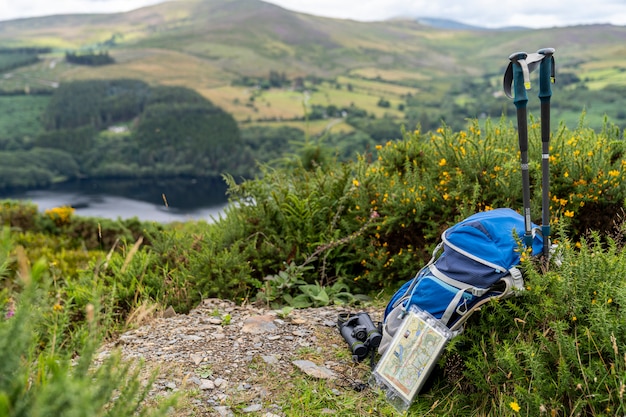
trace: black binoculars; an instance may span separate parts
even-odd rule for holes
[[[338,324],[339,329],[342,336],[349,346],[353,354],[354,361],[361,361],[367,356],[371,349],[373,350],[377,349],[381,341],[382,337],[378,327],[374,324],[368,314],[364,312],[360,312],[353,315],[345,313],[339,315]]]

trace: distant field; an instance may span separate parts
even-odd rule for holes
[[[334,83],[323,83],[305,97],[305,93],[284,89],[275,89],[260,91],[251,88],[232,86],[222,73],[214,67],[207,66],[205,61],[183,54],[161,50],[138,50],[134,51],[115,51],[116,64],[100,67],[86,67],[67,64],[61,55],[50,55],[45,57],[42,62],[7,73],[0,80],[0,89],[10,90],[31,87],[55,87],[66,79],[136,78],[151,83],[186,86],[192,88],[231,114],[240,122],[252,122],[276,126],[277,122],[302,129],[316,135],[322,133],[331,125],[333,132],[353,130],[346,122],[329,120],[306,122],[288,120],[305,117],[305,104],[326,106],[330,105],[347,106],[354,105],[380,118],[386,114],[400,117],[404,115],[396,108],[404,101],[401,96],[408,93],[417,93],[417,89],[381,82],[341,76],[336,80],[343,86],[338,89]],[[22,118],[9,118],[0,116],[0,126],[7,125],[3,132],[20,131],[16,124],[20,124],[28,131],[33,124]],[[34,104],[26,104],[27,111],[19,110],[22,115],[37,118],[47,102],[47,97]],[[376,104],[383,97],[391,103],[390,108],[382,108]],[[29,101],[29,96],[16,99],[16,106]],[[352,85],[352,91],[348,91],[347,84]],[[2,116],[12,113],[5,111]]]
[[[348,91],[346,87],[339,89],[325,85],[319,91],[311,95],[311,104],[316,104],[326,106],[333,104],[339,107],[348,107],[352,105],[365,110],[369,113],[381,117],[387,114],[394,116],[403,116],[403,113],[397,110],[399,104],[404,101],[395,96],[393,97],[382,92],[375,93],[356,90]],[[390,102],[390,108],[379,107],[377,104],[382,97]]]
[[[62,57],[50,54],[36,64],[18,68],[3,73],[0,77],[0,90],[22,90],[26,88],[53,88],[57,86],[62,74],[67,70],[68,66]]]
[[[235,119],[239,121],[257,121],[267,119],[275,119],[282,120],[305,117],[305,102],[309,105],[348,107],[354,105],[378,117],[382,117],[386,114],[402,118],[403,114],[397,107],[405,101],[401,96],[410,93],[417,93],[417,89],[399,86],[392,84],[345,77],[337,77],[342,88],[337,88],[335,84],[326,82],[316,86],[316,90],[308,92],[306,98],[304,93],[286,89],[256,90],[252,88],[233,86],[226,86],[215,88],[196,88],[199,92],[217,105],[234,115]],[[376,105],[382,97],[390,102],[390,108],[384,108]],[[352,91],[348,91],[347,84],[353,85]]]
[[[72,80],[95,79],[130,78],[139,79],[152,84],[179,85],[196,89],[215,87],[230,83],[230,76],[208,61],[186,54],[165,50],[153,49],[141,50],[117,50],[110,55],[116,60],[115,64],[97,67],[74,65],[66,63],[63,54],[53,54],[45,55],[40,63],[16,69],[0,75],[0,89],[10,90],[24,88],[25,85],[52,87],[63,81]]]
[[[412,94],[416,94],[420,92],[420,89],[398,85],[383,81],[388,79],[383,77],[379,80],[371,80],[349,77],[339,76],[337,78],[337,82],[344,86],[351,85],[354,91],[365,93],[369,95],[385,95],[397,98],[401,97],[409,93]]]
[[[430,76],[418,70],[413,71],[389,70],[371,67],[373,68],[364,68],[352,70],[349,75],[370,79],[374,79],[378,78],[394,82],[403,81],[425,81],[431,79]]]
[[[304,117],[304,97],[302,93],[285,89],[275,89],[263,91],[230,85],[232,76],[224,72],[208,60],[177,52],[160,49],[140,49],[136,50],[117,50],[111,54],[116,61],[116,64],[99,67],[78,66],[66,63],[62,54],[47,54],[40,63],[5,73],[0,79],[0,89],[9,90],[22,89],[26,86],[54,88],[66,80],[126,78],[139,79],[152,84],[179,85],[194,89],[213,102],[232,114],[239,121],[253,121],[269,119],[285,120]],[[398,111],[398,105],[404,102],[403,95],[419,93],[417,88],[406,87],[384,82],[343,76],[336,79],[342,87],[338,89],[334,83],[323,83],[317,86],[317,91],[310,91],[308,103],[322,106],[335,105],[341,107],[355,105],[378,117],[388,114],[401,117],[403,112]],[[376,105],[381,98],[390,101],[390,108],[383,108]],[[350,84],[352,91],[347,90]]]
[[[301,118],[305,116],[303,104],[304,98],[303,94],[298,92],[280,89],[276,89],[263,91],[258,91],[252,88],[237,86],[224,86],[216,88],[196,88],[200,93],[215,104],[232,114],[237,121],[255,121],[271,119],[286,119]]]
[[[259,91],[255,89],[231,85],[232,74],[225,73],[209,60],[182,53],[160,49],[115,50],[116,64],[94,68],[68,64],[61,53],[43,55],[42,62],[13,70],[0,75],[0,89],[11,90],[42,87],[53,88],[65,80],[99,78],[137,78],[153,84],[180,85],[194,89],[217,105],[233,115],[242,126],[259,123],[274,126],[281,124],[297,127],[316,135],[324,131],[331,121],[315,121],[306,126],[305,122],[291,120],[305,116],[305,101],[309,105],[348,107],[354,105],[380,118],[386,115],[403,119],[404,113],[397,109],[405,100],[406,94],[419,95],[426,100],[436,100],[437,96],[445,92],[444,84],[440,78],[425,83],[427,90],[397,85],[387,81],[403,79],[410,74],[399,71],[381,71],[374,68],[351,72],[352,76],[338,76],[335,82],[323,82],[310,91],[306,99],[303,93],[286,89],[274,89]],[[615,61],[592,61],[582,64],[577,74],[591,90],[596,90],[611,85],[626,85],[626,70],[618,57]],[[45,99],[31,98],[34,102],[15,100],[19,117],[6,110],[0,114],[0,130],[3,138],[9,131],[21,136],[32,136],[41,126],[26,120],[29,116],[38,121],[38,112],[43,110]],[[598,105],[593,108],[587,108],[587,121],[589,125],[597,127],[602,125],[605,113],[614,118],[618,109]],[[571,128],[578,123],[580,112],[566,111],[559,113],[555,111],[553,120],[562,120]],[[455,104],[462,106],[474,99],[469,94],[457,94]],[[351,130],[344,122],[333,126],[333,132]],[[380,107],[378,103],[381,98],[390,102],[389,108]],[[494,82],[500,83],[500,77],[496,77]],[[558,84],[555,90],[558,94]]]
[[[582,70],[579,76],[584,81],[588,88],[595,90],[601,89],[606,87],[609,85],[626,85],[626,66],[623,62],[607,63],[608,62],[597,63],[591,62],[582,66]]]
[[[191,55],[173,51],[160,49],[143,49],[139,50],[118,50],[110,55],[116,60],[116,64],[99,67],[73,66],[63,73],[63,80],[84,79],[95,78],[99,79],[112,78],[132,78],[139,79],[152,84],[179,85],[195,89],[219,86],[229,82],[229,77],[220,69],[212,65],[210,61],[200,59]]]
[[[289,121],[277,123],[278,122],[254,122],[241,124],[243,128],[251,126],[265,126],[269,127],[286,126],[297,128],[312,136],[318,136],[326,132],[335,133],[347,133],[355,130],[354,128],[341,119],[329,119],[327,120],[317,120],[308,122],[304,121]]]

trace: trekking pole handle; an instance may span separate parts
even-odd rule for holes
[[[550,99],[552,93],[551,88],[551,84],[555,82],[554,60],[553,55],[556,49],[552,48],[544,48],[537,51],[537,53],[544,56],[540,64],[539,77],[539,97],[542,102]]]
[[[517,107],[525,106],[528,100],[526,92],[531,87],[530,80],[530,73],[526,59],[528,55],[526,52],[517,52],[510,55],[509,59],[512,63],[518,65],[513,65],[514,102]]]

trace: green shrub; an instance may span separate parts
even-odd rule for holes
[[[2,222],[2,226],[8,226],[22,230],[34,230],[38,217],[38,211],[37,206],[31,203],[14,200],[3,200],[0,204],[0,219]]]
[[[325,286],[344,280],[353,292],[369,292],[390,287],[410,278],[430,257],[432,249],[445,228],[476,212],[498,207],[509,207],[519,210],[523,207],[517,131],[504,117],[498,123],[470,121],[467,130],[453,132],[445,125],[433,133],[404,132],[403,139],[376,146],[375,153],[363,155],[349,163],[327,162],[320,164],[304,164],[278,169],[263,168],[262,177],[238,184],[231,178],[229,182],[232,200],[236,203],[224,225],[225,247],[237,247],[238,253],[252,253],[254,257],[247,259],[255,279],[261,282],[268,276],[275,276],[289,264],[313,266],[301,276],[305,283]],[[608,226],[623,207],[625,196],[623,141],[617,140],[610,129],[597,133],[585,128],[582,124],[573,133],[562,126],[553,134],[551,144],[552,224],[567,218],[575,241],[590,227]],[[539,124],[532,120],[529,128],[533,219],[539,224],[541,217],[541,145]],[[268,299],[268,294],[259,294],[261,298]]]
[[[358,249],[358,240],[365,230],[372,227],[376,219],[354,206],[353,199],[358,190],[353,183],[354,176],[349,165],[330,164],[307,170],[301,167],[290,170],[265,170],[263,179],[247,181],[237,186],[231,179],[230,193],[237,204],[229,211],[224,228],[228,244],[240,246],[239,252],[249,255],[248,261],[257,280],[262,281],[266,276],[275,274],[282,269],[284,264],[308,265],[312,267],[302,277],[305,283],[312,284],[317,282],[325,286],[350,277],[349,272],[352,264],[358,263],[353,252]],[[240,249],[245,244],[245,250]]]
[[[151,267],[151,272],[163,287],[163,291],[156,299],[164,304],[173,306],[179,311],[188,311],[204,298],[217,297],[232,299],[240,302],[249,299],[255,288],[260,286],[249,261],[254,255],[254,247],[246,245],[229,245],[223,236],[232,224],[223,220],[213,225],[209,225],[203,222],[192,223],[170,229],[150,236],[153,240],[149,250],[156,261]]]
[[[56,299],[48,297],[50,281],[47,275],[47,264],[43,261],[36,262],[30,270],[22,249],[17,251],[17,260],[21,274],[21,291],[8,301],[0,300],[0,304],[3,315],[0,319],[0,415],[9,417],[16,416],[137,416],[165,416],[174,398],[162,402],[160,406],[149,408],[142,406],[155,376],[145,385],[139,375],[139,369],[121,361],[119,353],[114,353],[99,364],[95,365],[95,350],[101,341],[102,329],[97,323],[98,313],[91,303],[86,318],[74,333],[73,343],[65,338],[68,321],[67,314]],[[7,278],[8,265],[12,263],[10,238],[6,228],[0,246],[0,281]],[[78,350],[68,349],[68,345]]]
[[[118,242],[124,240],[129,241],[133,241],[139,236],[134,236],[132,232],[127,228],[122,220],[114,220],[98,218],[76,217],[63,229],[68,236],[77,241],[83,242],[84,246],[89,249],[95,249],[100,248],[104,250],[110,249]]]
[[[626,195],[626,157],[624,153],[624,140],[615,140],[608,130],[597,133],[590,129],[581,127],[572,132],[561,129],[554,144],[551,159],[552,166],[551,179],[552,210],[559,216],[572,218],[572,232],[578,236],[590,229],[607,232],[614,226],[614,219],[623,207]]]

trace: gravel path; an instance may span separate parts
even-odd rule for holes
[[[244,415],[272,417],[290,415],[280,403],[280,395],[294,376],[307,374],[309,378],[331,379],[337,388],[336,393],[341,396],[341,389],[354,389],[368,374],[369,369],[367,363],[355,364],[352,360],[348,347],[337,330],[336,321],[339,314],[358,311],[338,306],[310,309],[294,310],[285,316],[281,312],[250,306],[239,306],[231,302],[217,299],[207,299],[187,315],[169,313],[121,336],[114,342],[103,346],[99,357],[107,356],[113,349],[120,349],[125,359],[143,361],[142,375],[147,379],[156,369],[158,377],[150,393],[151,398],[159,398],[183,391],[185,406],[175,416],[223,416]],[[381,319],[380,312],[369,310],[374,323]]]

